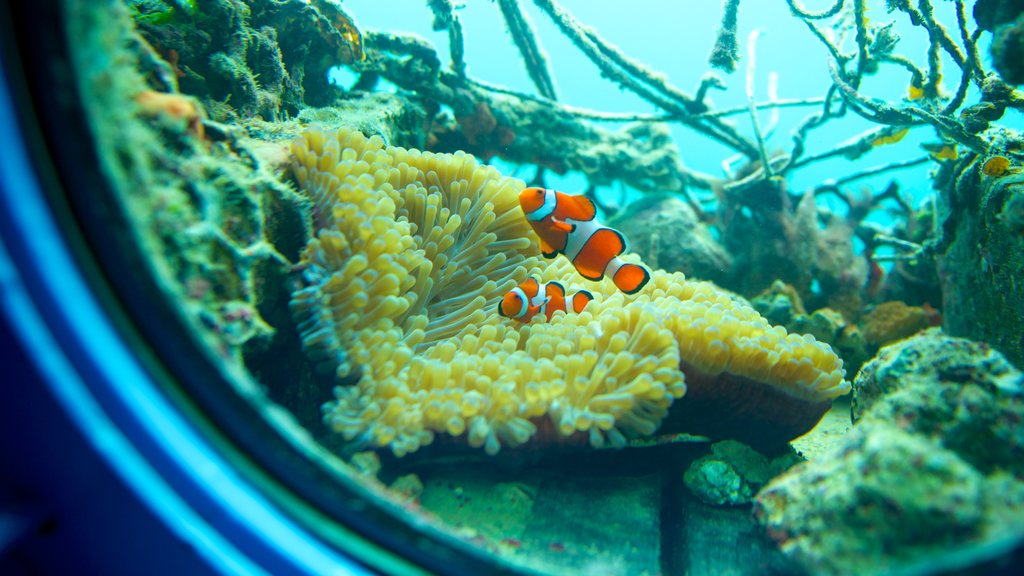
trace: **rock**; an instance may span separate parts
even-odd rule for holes
[[[929,326],[929,314],[923,307],[910,306],[900,301],[890,301],[879,304],[871,309],[861,320],[861,330],[868,344],[874,348],[882,346],[913,335]]]
[[[918,336],[884,348],[875,359],[864,366],[854,383],[852,413],[854,421],[890,422],[909,432],[931,437],[985,473],[1000,467],[1024,474],[1024,375],[1007,361],[1002,354],[985,344],[946,336],[935,328]]]
[[[870,348],[860,329],[855,325],[848,325],[840,333],[832,345],[834,350],[842,357],[847,375],[856,375],[864,363],[871,358]]]
[[[816,340],[826,343],[835,348],[835,344],[847,324],[842,314],[830,308],[821,308],[808,315],[796,315],[787,326],[787,330],[794,333],[807,334],[814,336]]]
[[[806,314],[800,295],[794,287],[776,279],[770,287],[751,299],[751,303],[758,312],[773,324],[788,327],[795,317],[799,317]]]
[[[1024,187],[1024,174],[1016,173],[997,178],[983,176],[975,163],[961,162],[955,171],[950,167],[941,173],[949,179],[948,183],[937,181],[935,188],[942,191],[939,207],[940,227],[943,231],[938,262],[938,270],[942,288],[943,327],[948,334],[987,342],[997,349],[1019,367],[1024,366],[1024,291],[1024,235],[1020,217]],[[991,129],[988,134],[994,133],[994,146],[1017,147],[1017,135],[1008,132],[1003,134]]]
[[[371,451],[365,451],[354,454],[351,458],[349,462],[355,472],[365,476],[375,478],[380,474],[381,468],[381,461],[378,453]]]
[[[904,567],[942,550],[981,537],[985,523],[984,476],[954,453],[929,440],[886,424],[858,427],[847,437],[847,441],[819,460],[804,462],[769,483],[755,498],[754,516],[785,553],[816,574],[878,573]]]
[[[723,506],[733,506],[749,504],[757,491],[772,478],[800,461],[800,457],[791,451],[772,459],[739,442],[728,440],[712,444],[712,453],[697,460],[684,473],[684,483],[697,498],[708,504]]]
[[[629,241],[628,250],[635,252],[650,266],[668,271],[680,271],[689,276],[727,286],[732,275],[732,258],[701,221],[690,205],[678,196],[667,194],[648,194],[629,204],[622,211],[609,220],[608,225],[622,232]]]
[[[393,494],[397,495],[402,499],[408,501],[415,501],[419,499],[423,493],[424,487],[423,483],[416,474],[407,474],[397,478],[389,487]]]
[[[993,32],[993,39],[990,49],[991,58],[996,69],[1005,80],[1013,84],[1024,84],[1024,68],[1021,64],[1024,53],[1024,14],[1024,3],[1019,0],[979,0],[975,5],[973,12],[975,19],[980,27]]]

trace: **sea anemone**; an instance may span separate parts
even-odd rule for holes
[[[828,346],[772,326],[746,302],[708,283],[687,281],[682,274],[654,271],[649,285],[636,296],[622,295],[610,280],[585,282],[565,259],[541,259],[537,240],[518,206],[518,193],[526,186],[465,154],[437,154],[386,146],[382,139],[344,130],[330,134],[311,128],[293,142],[295,178],[314,204],[316,234],[303,252],[305,286],[294,293],[291,306],[310,357],[343,379],[324,409],[325,422],[358,447],[389,448],[397,457],[411,453],[445,435],[494,455],[504,447],[569,445],[624,446],[629,438],[652,436],[669,420],[673,432],[687,429],[686,419],[666,418],[687,391],[687,380],[752,383],[790,401],[791,406],[811,406],[816,416],[799,415],[800,426],[785,424],[784,409],[776,415],[786,440],[809,430],[833,398],[848,391],[841,362]],[[596,298],[581,314],[558,313],[547,323],[542,316],[524,325],[498,315],[499,298],[530,274],[571,287],[584,282]]]

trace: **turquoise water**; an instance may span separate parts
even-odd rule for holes
[[[697,0],[620,2],[613,0],[566,0],[560,5],[628,55],[665,75],[671,83],[692,95],[709,66],[708,59],[720,23],[721,3]],[[829,84],[827,50],[782,2],[744,2],[737,23],[741,59],[735,73],[714,72],[724,78],[727,89],[710,93],[716,110],[747,106],[747,38],[753,29],[761,32],[756,44],[755,99],[760,102],[769,99],[769,74],[777,75],[776,98],[795,99],[822,97]],[[596,66],[531,2],[522,3],[549,58],[561,103],[611,112],[656,112],[652,105],[600,75]],[[465,58],[470,76],[529,93],[536,93],[495,2],[467,1],[457,11],[465,31]],[[426,3],[411,1],[392,3],[369,0],[350,0],[344,4],[359,25],[376,30],[410,32],[423,36],[436,46],[445,66],[450,63],[447,32],[431,30],[432,14]],[[921,143],[937,141],[934,129],[923,126],[914,128],[901,142],[879,148],[852,162],[843,158],[830,159],[793,172],[790,181],[792,191],[801,191],[849,173],[922,156]],[[718,176],[723,175],[722,162],[736,154],[724,146],[677,124],[672,131],[687,167]],[[900,41],[896,50],[923,66],[927,55],[927,35],[923,28],[912,26],[904,13],[887,13],[883,2],[868,2],[870,20],[882,23],[894,22]],[[850,112],[813,132],[808,144],[808,154],[827,150],[877,125]],[[934,166],[929,163],[857,181],[859,185],[882,189],[893,177],[899,181],[903,192],[920,202],[931,193],[927,177]],[[862,91],[873,98],[899,103],[907,94],[909,74],[898,66],[890,65],[867,77]],[[770,149],[790,150],[792,130],[817,107],[779,109],[777,124],[766,142]],[[954,2],[936,2],[936,18],[953,31],[957,30]],[[579,175],[569,174],[562,179],[552,176],[551,186],[579,192],[587,185]],[[944,54],[945,91],[953,91],[960,72]],[[742,134],[753,135],[749,114],[741,114],[730,117]],[[979,44],[984,66],[990,66],[988,50],[992,35],[984,34]],[[1000,123],[1015,127],[1024,126],[1020,112],[1010,111]],[[765,129],[771,124],[772,112],[760,111],[760,120]],[[824,9],[827,2],[810,2],[807,9]],[[972,87],[967,103],[976,101],[977,90]]]

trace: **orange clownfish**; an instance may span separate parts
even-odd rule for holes
[[[592,294],[585,290],[578,291],[567,301],[564,287],[559,283],[554,281],[541,284],[536,278],[530,277],[518,286],[509,291],[498,305],[498,314],[526,323],[538,314],[544,314],[549,321],[556,310],[567,311],[567,303],[571,305],[571,310],[576,313],[581,312],[588,303],[593,300]]]
[[[618,288],[626,294],[636,293],[650,280],[650,274],[646,267],[636,264],[626,263],[618,257],[626,250],[625,238],[620,232],[604,226],[595,219],[596,209],[592,201],[583,195],[571,195],[549,189],[530,187],[520,192],[520,204],[529,222],[539,237],[542,256],[552,258],[559,254],[565,255],[583,277],[596,281],[600,280],[606,275],[610,276]]]

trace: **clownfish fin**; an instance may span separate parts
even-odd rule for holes
[[[542,238],[540,240],[540,245],[541,253],[544,258],[551,259],[556,257],[559,252],[555,249]]]
[[[558,217],[563,219],[568,218],[581,221],[589,221],[596,217],[596,208],[592,200],[588,197],[584,195],[570,195],[564,194],[558,197],[558,207],[557,211]]]
[[[576,270],[585,278],[596,281],[601,280],[610,261],[625,250],[625,240],[621,233],[613,229],[602,227],[593,232],[573,261]]]
[[[575,294],[572,299],[572,308],[575,313],[580,313],[586,306],[589,302],[593,300],[593,294],[585,290],[581,290]]]
[[[533,276],[529,276],[520,286],[528,296],[534,296],[538,294],[540,286],[538,279]]]
[[[556,281],[552,281],[547,283],[547,287],[546,292],[549,298],[554,295],[564,298],[565,294],[565,290],[561,283]]]
[[[550,228],[554,231],[568,234],[574,232],[576,228],[576,226],[567,222],[554,218],[552,218],[551,221]]]
[[[627,263],[623,263],[613,276],[613,280],[618,289],[627,294],[634,294],[644,287],[650,279],[650,274],[646,267],[637,264]]]

